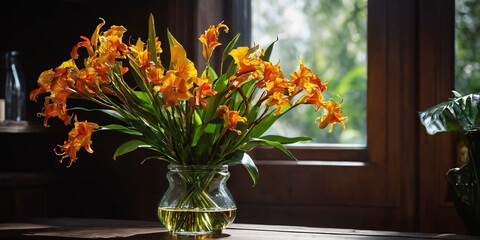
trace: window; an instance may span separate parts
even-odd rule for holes
[[[472,0],[456,0],[455,29],[455,51],[456,55],[455,64],[455,89],[462,94],[476,93],[480,92],[480,65],[480,48],[478,47],[480,44],[480,31],[478,31],[480,27],[480,2]]]
[[[335,126],[333,133],[329,133],[325,130],[319,130],[314,122],[315,116],[319,116],[321,112],[316,113],[312,105],[303,105],[291,112],[276,122],[266,134],[275,134],[292,137],[299,136],[308,136],[312,138],[314,143],[332,143],[355,144],[360,147],[366,145],[366,84],[367,68],[366,64],[367,0],[359,0],[327,1],[309,0],[273,0],[269,1],[257,0],[252,0],[252,42],[265,48],[278,37],[271,59],[272,63],[279,63],[286,77],[298,70],[299,58],[303,60],[306,66],[318,75],[324,82],[329,81],[328,89],[325,96],[326,100],[333,98],[338,102],[344,100],[342,107],[345,115],[349,117],[346,130],[342,132],[343,128],[339,125]]]
[[[337,101],[343,101],[342,108],[348,119],[346,131],[342,132],[343,128],[339,125],[335,125],[333,133],[328,133],[328,129],[320,130],[314,122],[315,117],[321,115],[321,110],[316,113],[313,106],[304,105],[291,112],[276,122],[266,134],[276,134],[293,137],[298,136],[308,136],[313,139],[312,143],[302,143],[289,146],[290,151],[300,160],[333,161],[364,162],[368,161],[367,144],[367,0],[320,1],[312,0],[273,0],[269,1],[251,0],[251,40],[265,49],[278,35],[279,40],[276,44],[270,60],[274,63],[278,62],[286,76],[298,70],[299,58],[324,81],[329,81],[327,94],[333,94],[333,96],[324,95],[326,99],[333,98]],[[255,159],[264,160],[289,160],[281,152],[265,147],[259,147],[251,153]]]

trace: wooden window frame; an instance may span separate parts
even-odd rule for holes
[[[320,165],[330,165],[332,161],[339,161],[338,165],[347,165],[352,164],[356,166],[361,166],[360,162],[367,164],[378,162],[385,158],[385,154],[381,150],[385,148],[386,138],[386,125],[385,118],[381,117],[386,115],[387,111],[385,97],[386,80],[387,49],[386,38],[378,32],[385,32],[386,24],[386,3],[369,0],[367,6],[367,104],[367,142],[365,146],[360,145],[336,144],[317,144],[294,146],[286,146],[299,161],[313,161]],[[290,164],[284,162],[279,161],[291,160],[288,156],[271,147],[260,146],[256,148],[249,153],[259,164],[266,164],[270,165],[278,162],[279,164]],[[301,163],[291,162],[291,164],[306,164]],[[369,4],[374,1],[376,4]]]

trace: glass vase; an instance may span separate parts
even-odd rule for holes
[[[170,234],[177,235],[203,235],[220,234],[226,226],[233,222],[236,214],[236,205],[226,185],[227,180],[230,175],[227,165],[219,166],[189,165],[168,165],[167,178],[169,182],[169,187],[160,201],[158,209],[158,216],[160,221],[168,230]]]

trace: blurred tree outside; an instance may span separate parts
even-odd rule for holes
[[[266,134],[278,134],[286,136],[308,136],[314,139],[312,143],[333,143],[366,145],[366,106],[367,98],[366,94],[367,68],[366,48],[367,18],[367,0],[338,0],[334,1],[304,0],[252,0],[252,40],[261,47],[265,49],[278,37],[279,41],[275,45],[270,61],[275,64],[279,63],[286,77],[298,69],[300,62],[299,57],[303,60],[305,65],[319,76],[323,82],[329,81],[327,94],[324,96],[327,101],[332,98],[339,102],[343,99],[342,108],[344,115],[348,117],[347,128],[342,132],[342,125],[336,124],[332,133],[328,133],[328,129],[319,129],[315,123],[315,118],[322,115],[321,109],[316,113],[313,106],[301,106],[289,113],[278,121],[274,125]]]
[[[455,66],[455,89],[462,94],[476,93],[480,92],[480,1],[476,0],[456,0],[455,29],[455,49],[456,53]]]

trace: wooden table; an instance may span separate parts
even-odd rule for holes
[[[95,219],[63,218],[39,219],[24,221],[0,223],[0,239],[6,239],[13,240],[17,239],[36,240],[42,240],[51,239],[55,240],[78,239],[100,239],[111,238],[119,240],[137,240],[142,239],[146,240],[179,239],[195,239],[191,237],[171,237],[166,230],[160,223],[153,222],[117,220]],[[244,224],[232,224],[226,229],[222,235],[205,237],[201,239],[249,240],[273,239],[271,240],[314,239],[368,239],[377,240],[386,239],[388,240],[399,239],[479,239],[478,237],[470,236],[463,236],[451,234],[428,234],[375,231],[344,229],[283,226]]]

